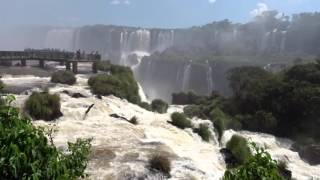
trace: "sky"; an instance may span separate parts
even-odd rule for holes
[[[239,22],[243,23],[249,21],[256,15],[267,10],[276,10],[287,15],[303,12],[311,12],[320,11],[320,0],[0,0],[0,26],[13,26],[38,25],[61,26],[78,26],[98,24],[115,25],[121,25],[143,27],[176,28],[181,28],[202,25],[215,21],[229,19],[234,22]]]

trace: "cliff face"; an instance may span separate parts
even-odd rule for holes
[[[136,78],[141,84],[147,96],[151,99],[160,97],[170,102],[171,100],[171,94],[174,92],[189,91],[193,91],[197,93],[206,95],[210,94],[213,90],[217,91],[227,96],[231,94],[228,84],[227,77],[227,71],[233,67],[242,65],[238,63],[229,63],[221,61],[210,62],[204,63],[197,63],[181,61],[159,60],[150,59],[150,57],[144,58],[139,68],[136,72]]]
[[[320,48],[320,13],[304,13],[295,15],[291,18],[284,16],[279,17],[277,12],[271,10],[245,24],[236,24],[226,20],[209,24],[203,26],[184,29],[152,29],[118,26],[95,25],[76,28],[61,28],[45,27],[29,30],[13,31],[9,33],[15,40],[10,49],[13,49],[15,43],[20,45],[16,48],[57,48],[72,51],[79,49],[89,52],[99,51],[105,59],[109,59],[114,63],[130,66],[134,65],[135,74],[150,97],[160,97],[169,100],[172,92],[192,90],[200,94],[209,94],[213,89],[229,95],[225,72],[232,67],[243,64],[239,62],[236,64],[225,62],[223,57],[230,56],[237,57],[231,62],[237,62],[240,56],[258,60],[262,57],[287,56],[297,57],[307,55],[318,55]],[[4,32],[0,31],[4,39],[11,39]],[[143,59],[141,66],[135,63],[141,62],[142,56],[152,56]],[[264,62],[264,66],[271,62]],[[34,43],[31,39],[35,39]]]

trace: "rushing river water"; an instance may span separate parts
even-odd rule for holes
[[[226,131],[222,139],[220,146],[215,137],[208,143],[202,141],[200,137],[192,132],[190,129],[182,130],[175,127],[167,122],[170,118],[171,113],[177,111],[182,111],[183,106],[171,106],[167,114],[159,114],[147,111],[124,100],[111,96],[100,99],[95,98],[91,93],[87,84],[88,75],[77,75],[77,82],[74,86],[62,85],[60,84],[50,87],[50,92],[60,94],[61,100],[61,110],[64,115],[55,122],[49,123],[42,121],[35,121],[34,124],[42,126],[50,126],[57,130],[54,134],[54,142],[59,148],[64,149],[67,145],[67,141],[74,141],[78,138],[93,138],[92,146],[92,153],[87,171],[90,179],[117,179],[121,180],[130,179],[166,179],[162,175],[150,171],[147,166],[149,157],[153,154],[164,154],[168,156],[172,162],[171,179],[202,179],[213,180],[221,178],[226,168],[223,158],[219,151],[234,134],[240,134],[264,147],[276,159],[284,160],[288,163],[288,167],[292,172],[295,179],[320,179],[320,166],[310,166],[299,158],[298,153],[289,150],[292,142],[284,139],[278,139],[271,135],[248,132],[237,132],[230,130]],[[10,86],[28,84],[41,84],[44,86],[49,83],[49,78],[42,78],[31,76],[5,76],[1,79]],[[114,118],[109,116],[111,114],[117,114],[128,119],[134,116],[138,117],[138,125],[133,125],[123,120]],[[17,96],[16,105],[22,107],[24,102],[30,93],[25,92]],[[61,91],[67,91],[74,93],[80,93],[86,96],[85,98],[73,98]],[[207,120],[193,119],[194,126],[200,123],[207,123],[211,125],[211,131],[214,131],[211,122]],[[85,112],[91,104],[95,104],[86,117],[84,117]]]

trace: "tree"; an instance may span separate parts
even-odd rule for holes
[[[0,175],[1,179],[7,180],[42,179],[52,180],[61,179],[77,179],[85,176],[84,171],[88,162],[88,156],[90,152],[90,139],[83,140],[79,139],[74,143],[68,143],[68,149],[64,154],[51,143],[49,143],[47,138],[43,129],[33,126],[30,119],[23,117],[19,114],[19,109],[10,106],[10,104],[14,99],[13,95],[5,98],[6,105],[0,105]]]
[[[160,99],[156,99],[152,101],[151,106],[152,110],[156,112],[161,113],[161,114],[166,113],[169,106],[166,102]]]
[[[227,170],[224,175],[223,180],[258,180],[262,179],[275,180],[284,180],[284,178],[279,174],[279,170],[277,164],[277,162],[271,158],[270,154],[267,152],[262,148],[258,148],[255,144],[251,144],[254,150],[254,155],[250,157],[249,158],[244,164],[239,166],[234,169]]]

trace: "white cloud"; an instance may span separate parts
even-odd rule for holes
[[[132,3],[128,0],[125,0],[123,3],[127,5],[130,5]]]
[[[216,2],[216,0],[209,0],[209,3],[213,3],[212,4]]]
[[[257,6],[257,8],[251,11],[250,14],[255,17],[255,16],[259,16],[260,15],[264,12],[269,10],[269,8],[267,4],[263,3],[258,3]]]
[[[123,5],[121,4],[126,5],[130,5],[131,3],[131,1],[129,0],[113,0],[109,2],[111,3],[109,4],[114,5]]]

